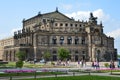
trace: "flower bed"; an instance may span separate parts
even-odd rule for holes
[[[120,68],[98,68],[100,69],[96,69],[96,71],[105,72],[110,72],[112,70],[114,72],[120,72]]]
[[[65,74],[67,73],[61,72],[57,71],[59,72],[53,72],[49,70],[45,69],[37,71],[35,70],[29,70],[31,69],[26,70],[18,69],[20,70],[14,69],[10,69],[12,70],[5,70],[4,73],[0,73],[0,77],[8,76],[6,77],[11,76],[31,76],[44,75],[53,75],[57,74],[57,75],[61,74]]]
[[[99,68],[96,70],[120,70],[120,68]]]
[[[36,70],[6,70],[3,72],[8,73],[29,73],[36,72]]]

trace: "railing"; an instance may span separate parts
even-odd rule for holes
[[[97,72],[99,73],[93,72],[91,70],[87,70],[79,72],[73,72],[75,71],[71,72],[70,72],[66,70],[65,73],[66,74],[60,74],[54,73],[50,75],[38,75],[37,72],[33,72],[32,75],[33,76],[19,76],[21,75],[17,76],[13,76],[9,75],[6,77],[0,77],[0,80],[5,80],[3,79],[7,80],[5,79],[10,80],[24,79],[31,79],[29,78],[34,79],[40,78],[51,77],[57,77],[70,76],[76,76],[89,75],[89,76],[94,75],[101,75],[99,76],[103,75],[106,76],[104,75],[109,76],[112,74],[108,73],[101,73]],[[56,72],[59,71],[58,69]],[[10,74],[10,73],[9,72],[9,74]],[[16,74],[17,74],[17,73],[16,72]],[[119,75],[118,74],[118,76],[119,76]]]

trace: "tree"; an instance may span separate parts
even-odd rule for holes
[[[16,53],[17,58],[18,56],[18,61],[16,63],[16,67],[22,68],[24,63],[23,62],[25,59],[25,55],[26,53],[22,51],[20,51]]]
[[[118,53],[117,57],[120,58],[120,55]]]
[[[50,59],[51,55],[49,51],[46,51],[43,55],[43,57],[45,60],[46,61]]]
[[[17,61],[16,63],[16,67],[21,68],[22,68],[24,63],[22,62],[24,61]]]
[[[69,51],[67,49],[63,48],[59,48],[58,51],[58,56],[61,60],[65,60],[66,59],[69,57]]]
[[[19,61],[24,61],[25,59],[25,55],[26,53],[24,51],[20,51],[16,53],[16,57],[17,56]]]

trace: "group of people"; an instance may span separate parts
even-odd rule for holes
[[[85,67],[86,65],[86,61],[84,60],[79,60],[78,63],[78,67]]]
[[[69,66],[69,62],[70,64],[69,60],[65,61],[58,60],[57,63],[57,65],[62,66]]]
[[[92,63],[92,67],[97,69],[97,68],[101,67],[100,66],[98,61],[93,61]],[[111,61],[109,65],[109,68],[115,68],[115,65],[113,61]]]
[[[115,65],[113,61],[111,61],[109,67],[111,68],[115,68]]]
[[[101,67],[99,65],[99,62],[97,61],[93,61],[92,63],[92,67],[97,69],[97,68]]]

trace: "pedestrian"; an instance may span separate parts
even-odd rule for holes
[[[92,64],[92,68],[94,68],[95,67],[94,62],[93,60],[91,66]]]
[[[80,60],[78,60],[78,67],[80,67]]]
[[[115,68],[115,65],[113,61],[110,62],[110,67],[111,69]]]

